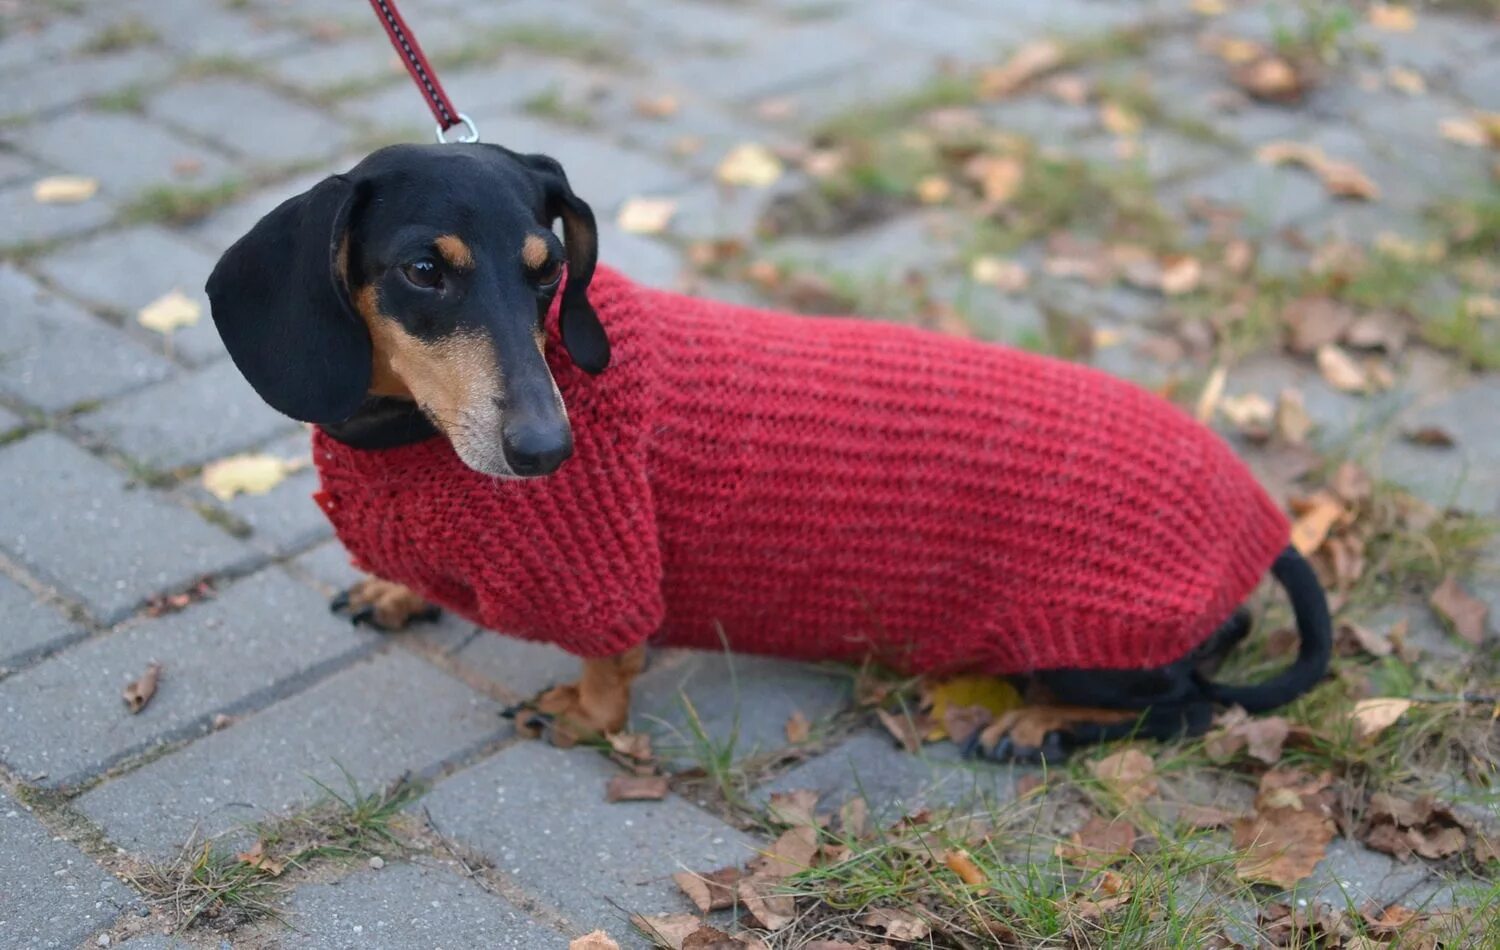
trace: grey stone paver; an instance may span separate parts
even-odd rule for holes
[[[515,638],[477,627],[451,613],[445,613],[436,623],[416,625],[403,636],[419,643],[426,649],[434,650],[473,681],[477,678],[490,691],[511,701],[527,699],[554,685],[575,681],[580,673],[580,660],[554,646]]]
[[[102,623],[116,622],[156,593],[185,587],[196,577],[244,565],[254,558],[253,552],[194,514],[146,491],[131,489],[124,475],[55,434],[42,431],[0,449],[0,548],[71,598],[76,598]]]
[[[49,113],[88,99],[135,85],[157,82],[169,75],[172,63],[157,52],[143,49],[133,49],[116,53],[93,56],[48,57],[46,61],[27,70],[25,82],[6,82],[7,95],[0,104],[0,121]],[[92,145],[108,148],[108,142],[94,138]],[[79,145],[89,149],[90,142],[80,140]]]
[[[4,637],[0,641],[0,669],[14,667],[31,656],[42,652],[59,648],[86,635],[86,630],[64,616],[62,612],[36,599],[32,592],[6,577],[0,576],[0,617],[4,618]]]
[[[20,774],[50,787],[75,784],[130,754],[204,730],[216,713],[233,714],[287,693],[372,647],[375,641],[328,615],[316,594],[273,569],[228,586],[209,601],[93,639],[0,682],[0,760]],[[119,691],[154,662],[164,665],[156,695],[139,714],[128,714]]]
[[[96,866],[92,860],[66,843],[55,839],[20,803],[0,789],[0,896],[0,945],[17,948],[74,948],[95,932],[106,928],[122,910],[135,902],[134,892]]]
[[[336,883],[304,885],[290,898],[291,924],[299,940],[323,950],[359,950],[408,948],[426,950],[459,950],[480,946],[504,950],[525,950],[566,945],[567,938],[534,919],[502,897],[483,891],[478,885],[446,872],[410,864],[396,864],[377,870],[361,871]]]
[[[71,245],[36,260],[33,266],[50,281],[98,309],[110,313],[131,327],[136,338],[199,365],[226,355],[212,322],[204,285],[216,259],[192,243],[160,227],[144,226],[106,233]],[[137,325],[139,310],[174,290],[186,296],[201,308],[196,323],[173,330],[167,337]]]
[[[336,162],[326,171],[294,177],[248,195],[184,229],[215,253],[221,253],[247,232],[263,217],[286,200],[307,190],[329,174],[341,172],[356,163],[357,159],[352,157],[347,161]]]
[[[238,174],[231,162],[202,146],[192,143],[141,117],[130,114],[92,111],[77,111],[36,128],[23,143],[28,151],[66,171],[96,177],[105,191],[125,198],[152,186],[183,185],[212,185]],[[129,142],[129,149],[120,149],[121,142]]]
[[[158,385],[140,390],[77,418],[79,428],[144,465],[161,470],[201,464],[252,448],[296,428],[298,424],[267,406],[226,358]]]
[[[41,288],[34,280],[9,266],[0,265],[0,392],[48,412],[66,409],[87,401],[107,398],[166,377],[173,371],[169,363],[76,306]]]
[[[151,98],[146,104],[147,112],[162,122],[185,128],[255,163],[272,166],[331,157],[345,147],[351,134],[327,114],[242,79],[219,77],[176,85]]]
[[[176,853],[195,830],[206,838],[231,832],[323,797],[317,782],[348,798],[351,779],[360,794],[370,794],[405,774],[423,776],[509,730],[498,715],[500,707],[420,660],[398,651],[362,662],[282,702],[201,739],[185,749],[90,791],[77,801],[80,809],[102,827],[114,843],[135,852],[161,857]],[[418,716],[405,697],[424,696]]]
[[[131,5],[131,12],[149,24],[161,43],[194,58],[233,57],[255,59],[306,43],[306,35],[277,25],[278,18],[264,9],[233,10],[223,6],[205,5],[195,0],[150,0]],[[272,11],[279,12],[273,4]]]
[[[603,793],[616,768],[598,755],[579,750],[565,751],[526,741],[440,783],[423,801],[442,832],[480,850],[494,861],[497,869],[534,894],[542,895],[584,931],[602,927],[620,939],[631,913],[679,912],[690,908],[670,877],[680,869],[708,870],[745,861],[754,854],[750,841],[731,827],[673,796],[659,802],[607,804]]]

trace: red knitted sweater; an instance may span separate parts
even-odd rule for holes
[[[313,454],[323,482],[319,500],[359,568],[408,586],[477,624],[594,658],[643,642],[720,649],[722,633],[733,650],[807,659],[858,660],[868,655],[904,671],[966,670],[998,674],[1065,668],[1142,668],[1177,661],[1212,632],[1251,591],[1289,539],[1286,519],[1220,438],[1153,394],[1086,367],[892,324],[761,311],[640,288],[602,268],[589,293],[613,343],[613,364],[597,378],[578,371],[558,350],[553,312],[549,356],[574,427],[575,454],[556,474],[537,480],[501,481],[466,468],[442,438],[387,450],[355,450],[318,431]]]

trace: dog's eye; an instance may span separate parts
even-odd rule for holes
[[[415,286],[426,289],[431,289],[440,286],[442,282],[442,272],[434,260],[424,258],[409,263],[403,266],[402,271],[406,279]]]
[[[540,287],[549,287],[556,284],[561,278],[563,266],[561,260],[553,260],[546,263],[534,273],[534,278]]]

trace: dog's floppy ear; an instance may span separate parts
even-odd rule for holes
[[[544,212],[550,221],[562,218],[567,259],[567,277],[560,308],[560,326],[562,341],[574,363],[590,374],[597,375],[609,365],[611,352],[608,337],[587,295],[597,261],[598,244],[595,218],[589,205],[574,195],[561,164],[546,155],[525,155],[519,157],[536,177],[543,188],[545,205]]]
[[[359,408],[371,383],[372,349],[367,330],[350,305],[346,281],[343,245],[357,188],[344,176],[333,176],[278,206],[224,253],[206,284],[213,318],[232,360],[260,396],[276,410],[301,421],[324,423],[345,420]]]

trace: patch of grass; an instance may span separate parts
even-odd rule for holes
[[[216,55],[191,58],[183,63],[177,68],[176,79],[192,79],[219,76],[256,79],[264,77],[264,71],[256,62],[231,55]]]
[[[1063,68],[1074,68],[1085,65],[1137,59],[1149,52],[1152,40],[1151,28],[1144,26],[1125,26],[1090,35],[1064,38],[1060,42],[1063,52]]]
[[[940,108],[968,105],[977,101],[977,88],[972,77],[956,74],[944,74],[934,77],[910,92],[882,103],[865,105],[831,118],[820,125],[814,133],[813,139],[823,144],[834,144],[853,139],[866,139],[906,128],[924,113]]]
[[[142,112],[144,107],[144,91],[138,86],[126,86],[126,87],[102,94],[91,101],[91,106],[100,111],[138,113]]]
[[[444,51],[432,57],[433,64],[439,68],[455,69],[494,62],[509,50],[523,50],[545,56],[571,60],[592,65],[624,68],[631,65],[631,60],[617,45],[597,36],[571,29],[563,29],[544,22],[512,24],[489,32],[453,49]]]
[[[194,838],[187,843],[176,857],[164,863],[151,864],[127,874],[130,883],[145,895],[147,902],[166,913],[180,931],[201,924],[208,924],[216,930],[227,931],[257,919],[278,916],[274,901],[285,889],[267,871],[239,860],[225,851],[215,848],[213,843]]]
[[[1466,309],[1462,304],[1457,304],[1448,315],[1425,321],[1421,328],[1422,337],[1433,346],[1452,352],[1471,368],[1481,371],[1500,371],[1500,327],[1492,320],[1486,320]]]
[[[375,792],[364,792],[348,772],[340,767],[346,786],[342,792],[314,780],[324,797],[309,809],[292,816],[257,826],[255,830],[265,852],[284,855],[288,864],[303,864],[318,860],[359,858],[385,854],[403,849],[395,827],[401,812],[425,791],[424,786],[403,778]]]
[[[78,50],[83,53],[93,55],[117,52],[151,44],[159,39],[158,33],[146,23],[135,17],[130,17],[104,27],[87,40]]]
[[[590,128],[596,124],[593,114],[584,106],[568,101],[560,88],[554,85],[522,101],[522,110],[527,114],[550,121],[580,128]]]
[[[238,178],[209,185],[160,185],[149,188],[123,207],[120,213],[120,221],[125,224],[156,223],[180,226],[199,221],[218,208],[230,203],[245,191],[247,184]]]
[[[1292,61],[1307,58],[1330,64],[1338,61],[1344,54],[1359,20],[1354,10],[1345,3],[1326,0],[1298,0],[1296,21],[1290,23],[1280,20],[1275,5],[1271,9],[1273,20],[1273,39],[1276,49],[1285,57]]]

